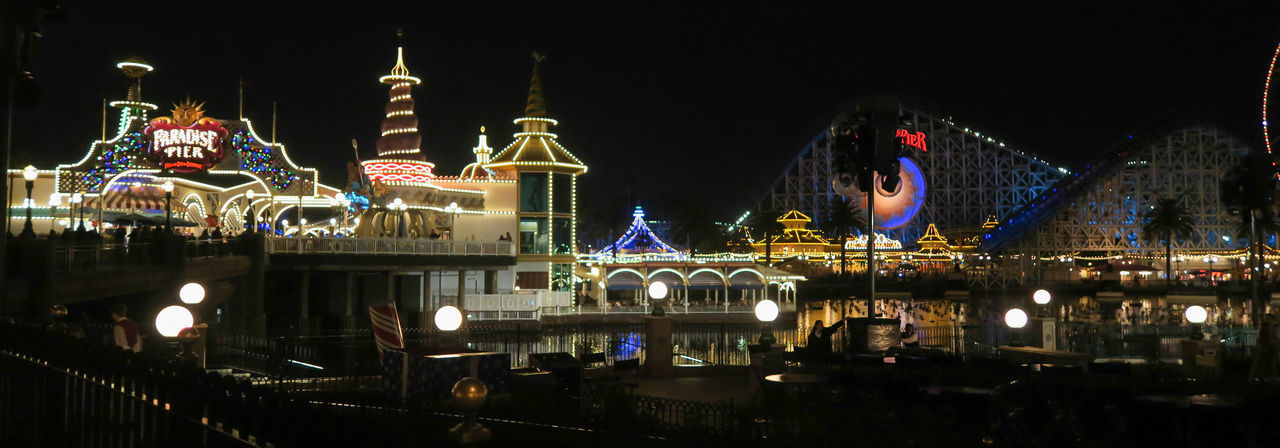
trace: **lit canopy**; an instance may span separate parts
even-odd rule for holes
[[[633,220],[626,233],[613,243],[596,252],[593,256],[609,256],[615,254],[635,254],[680,256],[684,254],[664,242],[656,235],[652,231],[644,220],[644,211],[638,205],[633,213]]]

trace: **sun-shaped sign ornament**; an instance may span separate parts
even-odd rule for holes
[[[188,99],[182,103],[174,105],[171,117],[160,117],[151,121],[144,131],[149,143],[147,147],[147,157],[159,165],[165,171],[187,173],[207,170],[220,161],[224,157],[223,140],[227,136],[227,131],[220,121],[209,117],[204,117],[203,103],[197,104]]]

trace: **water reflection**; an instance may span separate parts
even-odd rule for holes
[[[638,358],[645,363],[645,330],[642,324],[619,323],[545,327],[541,329],[517,328],[473,332],[467,336],[467,347],[480,350],[512,353],[512,367],[527,367],[530,353],[567,352],[578,358],[585,354],[603,353],[609,361]],[[672,361],[678,365],[747,365],[751,362],[746,346],[756,344],[761,334],[760,324],[726,323],[674,323],[672,336],[673,352],[676,356]],[[772,331],[778,343],[786,345],[789,351],[794,348],[798,339],[796,326],[782,324]]]

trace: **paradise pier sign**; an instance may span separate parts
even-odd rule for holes
[[[152,120],[142,133],[150,140],[146,150],[147,157],[160,166],[162,170],[183,173],[206,171],[219,162],[224,156],[223,141],[227,134],[227,129],[218,120],[203,116],[203,104],[194,104],[190,100],[175,106],[172,117],[160,117]]]
[[[296,165],[288,156],[282,143],[265,141],[255,133],[248,119],[222,120],[204,116],[203,104],[187,100],[174,106],[170,115],[147,120],[146,113],[157,108],[152,104],[131,99],[110,104],[121,109],[120,126],[116,135],[93,143],[84,158],[77,162],[58,166],[56,175],[57,191],[66,194],[81,192],[89,195],[104,194],[108,185],[118,177],[134,172],[168,175],[207,174],[217,176],[248,176],[256,179],[269,190],[267,194],[315,196],[318,180],[316,170]]]

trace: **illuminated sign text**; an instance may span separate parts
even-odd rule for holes
[[[204,118],[188,126],[179,126],[168,119],[155,119],[143,132],[151,140],[146,154],[164,170],[184,173],[207,170],[223,158],[223,138],[227,135],[227,131],[217,120]]]
[[[919,131],[913,133],[905,129],[897,129],[895,136],[902,144],[913,147],[923,151],[927,152],[927,145],[924,132],[917,132]]]

